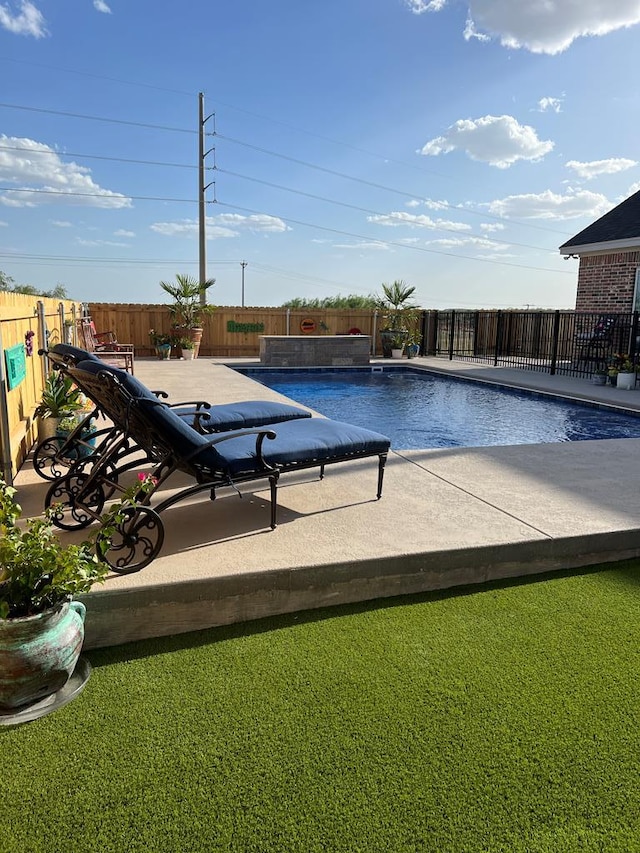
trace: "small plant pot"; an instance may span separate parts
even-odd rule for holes
[[[195,351],[192,347],[191,349],[183,347],[182,352],[182,357],[186,360],[193,360],[195,356]]]
[[[607,379],[607,374],[596,374],[592,376],[592,384],[602,386],[606,385]]]
[[[61,690],[74,671],[84,641],[84,620],[86,611],[83,602],[71,601],[31,617],[0,620],[0,654],[3,664],[0,674],[0,709],[5,710],[18,708],[36,702]]]
[[[403,355],[404,350],[401,348],[392,348],[391,353],[391,357],[394,359],[401,359]]]
[[[159,359],[163,360],[167,360],[170,358],[171,350],[171,344],[167,343],[168,344],[161,344],[156,346],[156,351]]]
[[[617,388],[625,390],[632,390],[635,386],[636,376],[634,372],[619,372],[617,376]]]

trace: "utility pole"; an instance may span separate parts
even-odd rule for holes
[[[242,273],[241,274],[241,307],[244,308],[245,306],[245,277],[244,272],[248,262],[242,261],[241,264]]]
[[[198,96],[199,102],[199,189],[198,193],[199,223],[199,282],[202,286],[207,281],[206,268],[206,206],[205,191],[213,182],[205,185],[205,158],[214,148],[205,151],[205,124],[212,114],[205,118],[204,111],[204,95],[201,91]],[[201,291],[200,298],[201,304],[206,304],[207,300],[206,291]]]

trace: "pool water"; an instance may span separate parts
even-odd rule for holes
[[[555,400],[539,395],[411,370],[375,372],[361,371],[266,371],[243,369],[251,378],[328,417],[368,428],[389,436],[395,449],[414,449],[448,447],[529,444],[596,439],[640,437],[640,418],[605,409]]]

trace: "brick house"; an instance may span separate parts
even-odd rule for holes
[[[559,250],[564,256],[577,256],[580,260],[575,311],[629,313],[640,308],[640,191],[638,191],[561,246]]]

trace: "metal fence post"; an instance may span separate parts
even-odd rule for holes
[[[456,313],[453,308],[450,313],[450,331],[449,345],[448,352],[449,360],[453,360],[454,350],[455,327],[456,319]]]
[[[550,375],[555,375],[557,362],[559,337],[560,321],[560,313],[557,309],[554,313],[554,320],[552,338],[551,358]]]
[[[502,332],[502,326],[503,320],[502,315],[502,311],[498,310],[497,314],[496,323],[496,332],[494,344],[494,366],[498,366],[499,357],[500,343]]]

